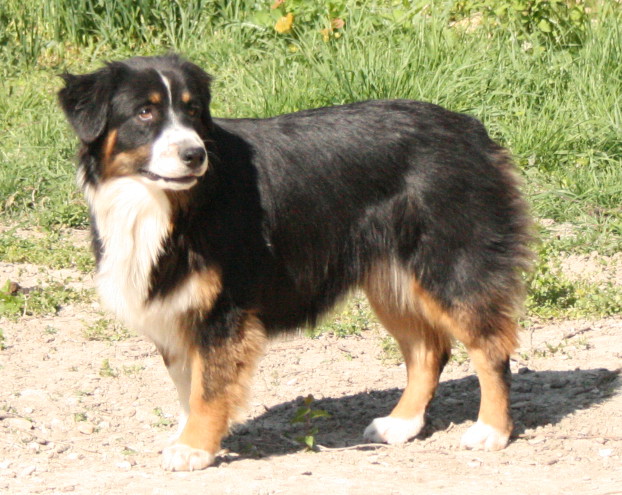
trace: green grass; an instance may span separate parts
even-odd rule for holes
[[[91,252],[86,247],[76,246],[69,234],[58,231],[49,233],[44,237],[32,237],[16,235],[14,231],[9,230],[0,234],[0,259],[5,262],[14,263],[29,263],[41,265],[56,269],[65,268],[73,268],[85,273],[94,270],[94,261]]]
[[[573,17],[556,2],[526,1],[532,10],[529,16],[514,8],[518,3],[504,0],[470,1],[335,0],[314,2],[288,0],[277,9],[270,9],[271,0],[139,0],[135,2],[87,0],[34,0],[26,10],[18,0],[4,0],[0,16],[0,223],[36,225],[52,240],[21,240],[9,231],[0,234],[0,260],[91,270],[86,251],[53,241],[66,227],[85,228],[89,221],[84,203],[74,184],[76,141],[57,106],[55,94],[62,84],[57,76],[64,71],[85,72],[100,66],[103,61],[139,54],[158,54],[173,50],[181,52],[215,75],[212,113],[222,117],[265,116],[306,108],[373,98],[412,98],[434,102],[481,118],[494,138],[511,149],[524,178],[524,188],[536,217],[572,224],[576,235],[562,240],[545,234],[528,309],[535,314],[610,313],[618,309],[616,287],[596,288],[603,296],[599,302],[589,295],[595,288],[561,280],[558,273],[545,267],[568,253],[595,251],[607,256],[622,249],[622,16],[622,5],[614,0],[588,2],[590,10]],[[345,315],[321,329],[348,334],[369,324],[364,308]],[[295,15],[291,31],[278,34],[274,28],[277,19],[289,11]],[[476,10],[484,13],[481,25],[474,21]]]
[[[88,302],[91,301],[93,296],[91,291],[74,289],[63,283],[57,282],[52,282],[43,286],[32,288],[26,291],[20,288],[12,288],[10,282],[6,281],[0,288],[0,317],[17,318],[23,316],[33,316],[54,315],[64,306],[71,304]]]

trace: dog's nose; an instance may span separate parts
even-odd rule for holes
[[[190,168],[194,169],[198,168],[203,165],[206,158],[206,150],[202,147],[195,147],[191,147],[185,148],[180,151],[180,157],[183,163]]]

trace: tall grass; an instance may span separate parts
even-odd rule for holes
[[[581,235],[573,249],[581,249],[580,242],[595,242],[609,252],[620,248],[622,189],[622,15],[619,1],[592,2],[589,20],[576,26],[582,36],[560,36],[571,43],[552,40],[500,19],[480,23],[468,7],[475,2],[436,2],[384,0],[286,1],[284,7],[270,10],[271,1],[249,0],[33,0],[25,10],[23,1],[4,0],[0,15],[0,214],[13,221],[28,219],[45,227],[86,225],[86,211],[73,182],[74,139],[56,106],[55,93],[61,84],[55,75],[65,70],[80,72],[96,68],[102,60],[177,50],[215,74],[213,113],[219,116],[265,116],[304,108],[372,98],[412,98],[430,101],[482,118],[493,137],[511,149],[526,179],[525,187],[537,216],[575,224]],[[273,27],[283,8],[293,8],[296,18],[292,31],[278,34]],[[319,31],[329,25],[331,17],[344,19],[345,25],[327,39]]]

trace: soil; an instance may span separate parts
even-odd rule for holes
[[[433,494],[622,494],[622,383],[619,373],[622,362],[622,318],[531,323],[522,336],[522,344],[512,363],[512,408],[516,426],[512,443],[503,451],[493,453],[459,450],[460,436],[476,419],[479,390],[473,369],[460,349],[446,368],[423,433],[411,443],[395,446],[365,444],[361,432],[374,417],[386,415],[398,398],[405,381],[405,368],[383,350],[385,332],[379,327],[343,339],[326,333],[314,339],[299,335],[273,341],[258,370],[245,420],[227,438],[215,465],[201,472],[173,473],[160,469],[160,452],[176,432],[177,394],[153,345],[141,337],[111,333],[93,337],[87,330],[103,318],[98,303],[62,307],[55,316],[0,319],[4,339],[0,357],[0,494],[186,494]],[[80,288],[92,288],[92,277],[76,272],[0,262],[0,284],[8,278],[26,289],[56,279]],[[330,416],[314,419],[309,427],[291,421],[308,395],[314,396],[310,409],[329,412]],[[569,261],[569,272],[583,273],[576,263],[587,263],[589,274],[602,265],[589,257]],[[316,452],[306,452],[295,438],[311,432],[319,446]]]

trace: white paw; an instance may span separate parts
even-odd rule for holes
[[[187,471],[200,470],[205,468],[213,463],[215,459],[214,455],[204,450],[198,449],[182,444],[176,444],[163,449],[162,467],[166,470],[171,471]]]
[[[364,434],[365,439],[372,442],[378,443],[399,444],[404,443],[413,438],[420,432],[424,425],[424,417],[423,415],[410,419],[396,418],[389,416],[374,419],[370,425],[365,429]]]
[[[501,432],[491,426],[479,421],[477,421],[474,425],[469,428],[462,437],[460,446],[464,449],[492,451],[500,450],[506,447],[509,440],[509,435]]]

